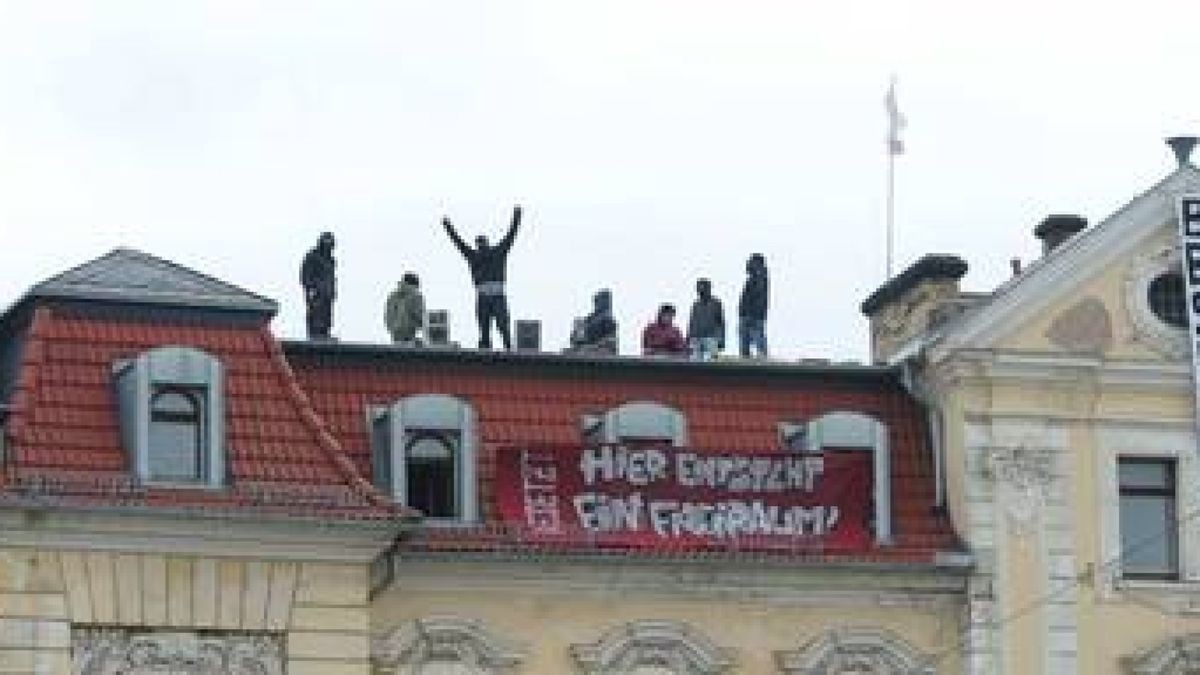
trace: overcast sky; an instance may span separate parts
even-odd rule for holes
[[[969,260],[968,290],[989,289],[1008,275],[1010,257],[1036,257],[1035,223],[1049,212],[1077,212],[1095,222],[1174,169],[1163,136],[1200,130],[1200,1],[1122,3],[1119,14],[1096,2],[919,2],[448,0],[413,2],[60,2],[0,0],[0,305],[9,305],[34,283],[118,246],[129,246],[179,262],[281,301],[276,334],[301,337],[304,317],[296,267],[322,229],[338,235],[339,293],[334,332],[347,341],[382,341],[384,298],[406,269],[420,273],[429,307],[452,311],[454,340],[474,344],[473,295],[465,265],[437,225],[449,213],[464,235],[501,235],[514,202],[526,205],[526,223],[509,260],[509,295],[515,318],[541,318],[545,346],[558,349],[597,288],[613,288],[624,352],[635,351],[641,327],[663,300],[687,308],[696,276],[709,276],[732,316],[750,252],[765,252],[773,277],[769,338],[778,357],[867,358],[867,330],[857,306],[884,278],[885,105],[888,74],[896,72],[908,151],[897,163],[897,268],[928,252],[954,252]]]

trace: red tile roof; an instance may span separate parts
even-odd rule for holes
[[[311,406],[265,322],[178,321],[146,314],[121,317],[79,313],[67,305],[40,302],[33,310],[17,371],[7,427],[11,438],[4,480],[6,499],[18,495],[86,506],[151,506],[159,508],[197,508],[289,516],[346,519],[394,519],[412,515],[390,503],[357,470]],[[117,403],[112,382],[113,364],[163,345],[184,345],[208,352],[223,362],[226,374],[227,446],[231,486],[220,490],[139,486],[128,470],[127,454],[121,443]]]
[[[519,531],[495,518],[495,459],[498,449],[521,444],[580,444],[579,417],[635,400],[654,400],[678,408],[687,418],[689,447],[698,450],[751,453],[778,450],[777,422],[810,419],[832,411],[860,411],[883,421],[891,432],[894,545],[878,547],[857,558],[887,562],[931,562],[936,553],[963,550],[946,516],[935,509],[932,458],[920,407],[900,386],[895,372],[879,368],[820,368],[674,364],[635,360],[573,359],[568,357],[489,354],[358,346],[291,343],[284,345],[302,386],[360,473],[371,474],[371,446],[363,412],[370,406],[386,406],[410,394],[449,394],[469,401],[477,412],[481,442],[478,473],[481,505],[486,524],[474,530],[425,528],[407,546],[432,551],[612,551],[593,536],[552,543],[523,541]],[[763,544],[757,551],[815,560],[847,558],[813,549],[779,549]]]

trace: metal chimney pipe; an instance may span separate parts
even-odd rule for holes
[[[1184,166],[1190,163],[1190,155],[1200,139],[1194,136],[1174,136],[1166,139],[1166,142],[1170,147],[1174,153],[1180,167]]]

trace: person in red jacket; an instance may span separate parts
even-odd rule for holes
[[[687,356],[688,349],[681,332],[673,323],[676,311],[673,305],[665,304],[660,307],[655,321],[649,324],[644,330],[642,339],[643,355]]]

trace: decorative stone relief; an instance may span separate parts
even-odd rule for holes
[[[1169,639],[1161,644],[1130,657],[1123,659],[1124,670],[1131,675],[1192,675],[1200,672],[1200,634],[1190,634]]]
[[[986,457],[985,475],[996,482],[998,502],[1002,504],[1018,534],[1027,534],[1033,526],[1054,482],[1053,463],[1053,453],[1050,449],[1036,446],[1028,442],[1017,445],[993,448]]]
[[[596,643],[571,645],[571,653],[582,672],[591,675],[623,675],[644,668],[655,668],[679,675],[717,675],[732,670],[734,662],[731,652],[717,646],[703,635],[681,622],[653,620],[640,620],[619,626],[607,632]]]
[[[415,675],[437,671],[488,674],[514,673],[524,657],[524,648],[494,635],[480,621],[454,616],[435,616],[414,620],[376,638],[371,649],[376,673]]]
[[[1046,332],[1047,339],[1057,346],[1067,351],[1103,354],[1111,348],[1113,340],[1113,329],[1109,312],[1102,301],[1094,297],[1087,297],[1061,313],[1055,318]]]
[[[885,629],[846,627],[831,630],[815,638],[796,651],[775,651],[776,663],[780,672],[790,675],[933,675],[936,667],[931,658],[920,653],[897,635]]]
[[[77,628],[72,631],[73,675],[283,675],[283,638],[277,634],[127,630],[116,628]]]
[[[1187,331],[1166,324],[1155,315],[1149,304],[1148,289],[1151,282],[1159,275],[1171,269],[1181,269],[1181,254],[1178,242],[1159,246],[1144,253],[1133,260],[1125,279],[1125,309],[1133,328],[1135,340],[1158,352],[1171,360],[1182,360],[1190,357],[1191,346],[1187,339]]]

